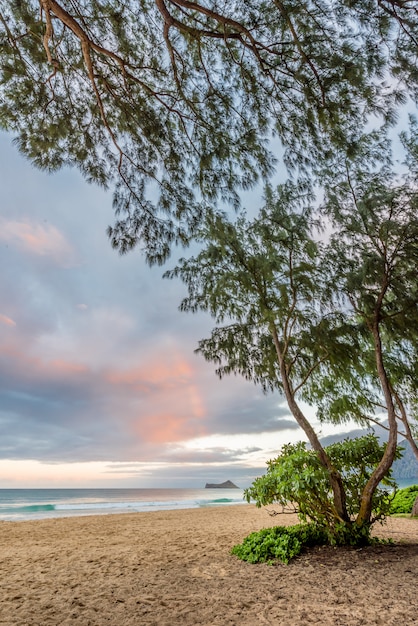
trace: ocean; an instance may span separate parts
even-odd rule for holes
[[[233,504],[244,504],[243,489],[171,489],[100,488],[98,489],[0,489],[0,521],[20,521],[53,518],[153,511],[162,510],[197,508],[215,506],[227,506]],[[415,479],[398,481],[398,489],[418,483]]]
[[[242,489],[137,489],[133,488],[119,489],[101,489],[0,489],[0,520],[7,521],[20,521],[63,517],[97,515],[206,507],[213,506],[224,506],[244,503]]]

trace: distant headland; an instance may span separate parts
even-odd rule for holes
[[[219,484],[207,483],[206,482],[205,488],[214,489],[239,489],[239,487],[229,480]]]

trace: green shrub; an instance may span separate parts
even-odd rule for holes
[[[396,485],[392,478],[390,469],[374,493],[372,500],[372,513],[370,521],[360,526],[355,523],[360,508],[362,496],[366,485],[384,453],[385,447],[374,434],[370,434],[356,439],[349,439],[327,446],[325,450],[334,468],[341,475],[346,501],[347,512],[350,519],[343,523],[336,513],[333,494],[331,489],[329,472],[321,464],[318,454],[303,442],[284,445],[278,458],[268,461],[266,474],[255,479],[251,486],[243,492],[248,502],[254,501],[258,507],[276,503],[286,508],[291,502],[296,508],[301,523],[313,523],[327,533],[328,543],[332,545],[367,545],[370,541],[371,524],[383,520],[389,514],[391,501],[389,495]]]
[[[418,485],[414,485],[397,491],[391,503],[390,514],[410,514],[415,500],[418,496]]]
[[[242,543],[233,547],[231,553],[243,560],[252,563],[266,562],[272,565],[275,561],[279,560],[287,564],[291,559],[300,554],[303,548],[318,545],[324,545],[328,542],[326,533],[315,524],[311,523],[309,524],[300,524],[286,527],[280,526],[264,529],[252,533],[244,539]]]

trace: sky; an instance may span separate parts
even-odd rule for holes
[[[206,482],[234,481],[239,487],[246,487],[265,470],[265,462],[278,454],[281,444],[304,439],[279,394],[264,395],[254,384],[234,376],[218,380],[214,366],[193,353],[199,339],[208,336],[213,323],[208,315],[179,313],[178,307],[185,292],[182,283],[161,279],[164,270],[176,265],[173,259],[163,268],[149,268],[139,249],[122,257],[110,247],[105,228],[113,222],[111,193],[87,184],[76,170],[67,170],[52,174],[37,170],[12,146],[12,137],[4,133],[0,135],[0,479],[0,488],[88,487],[204,487]],[[330,427],[321,434],[331,436]]]

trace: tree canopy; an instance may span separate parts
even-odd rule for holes
[[[416,453],[417,449],[410,427],[411,411],[417,394],[416,357],[418,318],[418,295],[416,276],[418,247],[417,194],[415,186],[391,173],[388,162],[379,168],[366,167],[367,159],[343,159],[344,169],[334,167],[330,182],[324,189],[324,203],[321,211],[303,186],[286,183],[274,192],[267,188],[264,206],[251,222],[242,214],[233,222],[224,214],[208,215],[198,234],[202,247],[197,256],[181,260],[177,268],[165,275],[171,278],[177,276],[187,285],[188,295],[181,304],[182,311],[210,311],[217,324],[209,338],[200,341],[198,351],[208,360],[216,362],[218,374],[239,373],[268,389],[278,389],[285,397],[291,413],[309,441],[324,471],[333,494],[331,512],[338,527],[368,527],[372,521],[374,497],[379,484],[387,475],[397,454],[398,426],[402,426]],[[302,408],[301,399],[318,406],[321,419],[338,423],[353,419],[362,424],[376,423],[380,413],[388,421],[388,445],[375,451],[374,465],[361,489],[355,521],[348,507],[347,486]],[[328,219],[329,234],[321,239],[318,230],[320,216]],[[265,494],[266,482],[261,480],[261,493]]]
[[[410,443],[417,458],[418,452],[413,433],[413,422],[416,418],[417,376],[416,331],[418,318],[418,288],[416,279],[418,263],[418,197],[414,174],[409,172],[402,176],[390,170],[389,159],[381,168],[372,169],[370,153],[367,149],[360,161],[346,162],[339,172],[336,167],[325,189],[324,211],[332,221],[334,232],[330,240],[327,262],[331,271],[334,301],[344,314],[350,311],[349,323],[340,331],[352,337],[357,336],[355,361],[350,365],[346,362],[344,369],[321,378],[314,400],[321,405],[327,420],[340,420],[344,414],[359,420],[374,421],[373,416],[381,410],[385,416],[393,403],[393,418],[398,420],[398,428]],[[383,398],[376,391],[376,382],[379,377],[378,389],[388,384]],[[375,361],[380,352],[381,365]]]
[[[240,192],[274,172],[275,156],[267,144],[275,134],[285,150],[285,162],[290,166],[313,165],[339,145],[357,136],[372,115],[394,122],[398,103],[417,94],[417,9],[414,1],[362,0],[354,2],[259,0],[210,1],[170,0],[115,1],[103,0],[20,0],[12,3],[0,0],[0,127],[14,132],[19,149],[38,166],[52,171],[66,164],[77,167],[89,181],[114,188],[116,222],[109,232],[113,245],[123,252],[142,241],[150,261],[164,261],[173,241],[187,241],[208,205],[218,200],[238,205]]]

